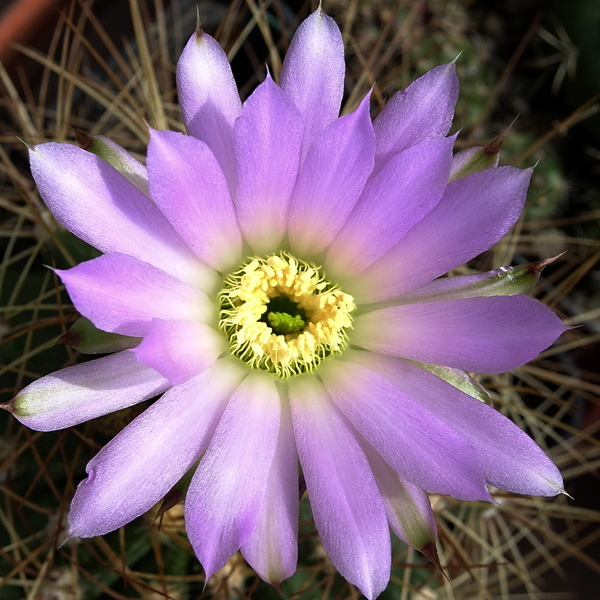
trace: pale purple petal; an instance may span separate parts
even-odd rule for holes
[[[519,217],[524,206],[531,170],[521,170],[506,166],[475,173],[450,183],[441,201],[388,252],[364,271],[343,283],[344,291],[354,295],[362,303],[388,299],[414,289],[463,264],[489,248],[506,234]]]
[[[165,391],[169,386],[167,380],[154,370],[138,362],[132,349],[86,362],[60,370],[35,381],[22,390],[11,402],[10,410],[19,421],[34,430],[49,431],[67,428],[97,417],[128,407],[153,397]]]
[[[267,582],[276,584],[291,576],[296,569],[298,550],[298,520],[299,498],[298,461],[294,439],[289,404],[282,404],[281,419],[276,449],[268,481],[263,505],[257,525],[248,541],[240,548],[249,565]]]
[[[437,537],[437,526],[428,494],[419,487],[401,478],[381,457],[368,443],[364,442],[363,447],[368,459],[384,503],[389,524],[393,531],[401,540],[420,551],[430,544],[434,544]]]
[[[225,337],[219,332],[207,325],[193,321],[163,320],[154,318],[142,342],[133,350],[141,363],[153,368],[162,375],[168,379],[171,385],[182,384],[198,374],[213,363],[227,348]]]
[[[263,372],[255,371],[247,376],[229,402],[209,447],[192,480],[185,501],[185,514],[186,528],[191,544],[205,571],[207,579],[224,566],[228,559],[243,545],[248,542],[259,520],[276,446],[280,421],[280,398],[272,376]]]
[[[110,165],[96,156],[72,145],[61,143],[45,143],[33,147],[29,152],[32,173],[42,197],[57,220],[77,236],[103,252],[118,252],[131,255],[187,282],[207,288],[215,283],[216,273],[195,256],[152,202],[134,185]]]
[[[505,297],[483,297],[396,306],[373,311],[359,316],[355,319],[351,340],[354,345],[378,352],[418,361],[443,365],[463,370],[482,373],[500,373],[509,371],[531,360],[552,344],[566,328],[552,311],[537,300],[523,295]]]
[[[122,526],[146,512],[160,500],[198,460],[207,447],[229,399],[243,377],[244,371],[231,361],[220,361],[200,375],[184,384],[172,388],[160,399],[135,419],[100,451],[86,466],[88,477],[79,484],[69,512],[69,536],[86,538],[105,534]]]
[[[295,438],[315,522],[324,548],[336,568],[344,578],[358,587],[368,599],[376,598],[385,588],[389,579],[391,554],[390,539],[385,511],[380,494],[354,428],[336,408],[320,381],[311,375],[292,378],[289,382],[289,389]]]
[[[206,144],[193,137],[170,131],[152,131],[147,160],[150,178],[150,194],[162,212],[193,251],[209,265],[220,271],[230,270],[241,261],[241,236],[233,203],[225,177],[213,154]]]
[[[283,63],[280,80],[281,87],[286,91],[300,111],[304,124],[304,132],[303,155],[305,156],[310,146],[317,137],[339,114],[344,88],[345,65],[344,58],[344,46],[340,30],[334,20],[325,14],[319,7],[300,25],[293,38]]]
[[[201,30],[196,30],[185,47],[180,57],[176,71],[179,100],[187,133],[196,137],[208,144],[219,162],[230,184],[231,189],[235,189],[235,159],[233,139],[233,125],[236,119],[241,113],[242,107],[237,88],[227,56],[216,40]]]
[[[438,140],[425,142],[414,146],[392,158],[378,174],[369,181],[349,218],[329,249],[324,268],[336,278],[348,277],[363,270],[390,249],[418,222],[426,216],[441,199],[446,187],[452,159],[452,148],[455,138],[445,138]]]
[[[433,412],[466,440],[476,450],[488,483],[510,492],[543,496],[553,496],[563,491],[560,472],[539,446],[524,432],[511,421],[491,407],[467,395],[441,379],[405,361],[369,352],[352,352],[352,360],[379,373],[412,401]]]
[[[373,131],[369,113],[369,96],[354,113],[337,119],[320,134],[310,149],[301,169],[291,202],[288,233],[292,250],[305,257],[313,256],[328,246],[343,225],[361,193],[373,167],[374,143]]]
[[[276,250],[286,232],[289,203],[298,172],[303,126],[298,110],[282,90],[268,77],[246,101],[242,114],[235,123],[234,132],[238,170],[238,180],[236,203],[239,223],[245,239],[256,253],[263,254]]]
[[[126,255],[116,253],[103,255],[67,270],[55,270],[65,285],[75,308],[101,330],[131,336],[144,336],[149,330],[153,318],[203,321],[212,316],[215,309],[204,294],[197,289],[148,264]]]
[[[381,166],[394,155],[418,143],[444,137],[450,129],[458,96],[458,81],[454,62],[432,69],[414,82],[404,91],[397,92],[389,101],[373,123],[376,137],[376,160]]]
[[[448,494],[463,500],[490,500],[485,484],[484,474],[475,451],[465,438],[439,419],[435,411],[423,406],[375,372],[356,363],[354,358],[364,353],[347,350],[344,354],[344,361],[330,359],[318,370],[334,403],[360,433],[401,477],[431,493]]]

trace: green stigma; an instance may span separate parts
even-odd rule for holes
[[[305,322],[300,315],[293,316],[287,313],[277,312],[269,312],[267,316],[269,324],[276,335],[283,335],[300,332],[304,328]]]

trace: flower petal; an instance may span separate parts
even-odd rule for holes
[[[376,139],[376,159],[379,165],[383,165],[393,156],[418,143],[444,137],[450,129],[458,96],[458,80],[454,62],[432,69],[415,81],[404,91],[396,92],[373,122]]]
[[[33,147],[29,152],[32,173],[42,197],[58,221],[77,236],[103,252],[118,252],[131,255],[187,282],[206,288],[214,284],[216,277],[213,271],[195,256],[152,202],[134,185],[105,161],[92,154],[72,145],[63,143],[44,143]]]
[[[165,391],[169,386],[167,380],[154,370],[138,362],[132,349],[69,367],[38,379],[22,390],[11,402],[10,410],[18,420],[31,429],[42,431],[52,431],[73,426],[86,421],[133,405],[153,397]]]
[[[391,298],[416,288],[468,261],[489,248],[506,234],[519,217],[524,206],[531,170],[521,170],[510,167],[501,167],[471,174],[449,184],[441,201],[388,252],[364,271],[343,283],[344,291],[353,295],[361,303],[374,302]]]
[[[387,251],[414,225],[428,214],[440,200],[445,190],[452,160],[452,148],[455,138],[444,138],[419,144],[393,157],[378,174],[369,181],[349,218],[329,249],[326,260],[326,270],[336,278],[348,277],[363,270]]]
[[[241,236],[234,207],[225,177],[213,154],[206,144],[193,137],[170,131],[152,131],[147,160],[150,179],[150,194],[162,212],[194,252],[214,269],[225,271],[237,265],[241,259]]]
[[[267,76],[266,80],[258,86],[246,102],[242,113],[235,123],[234,132],[238,170],[238,183],[236,197],[238,219],[245,239],[258,255],[276,250],[286,231],[289,202],[298,173],[303,127],[298,110],[284,92]]]
[[[282,408],[277,444],[266,489],[264,502],[257,525],[247,542],[241,548],[243,554],[250,565],[260,576],[263,580],[273,584],[277,584],[293,574],[296,569],[298,550],[298,521],[299,499],[298,462],[289,406],[286,402]]]
[[[489,271],[436,279],[398,298],[398,303],[406,304],[418,302],[435,302],[485,296],[510,296],[529,293],[534,290],[543,269],[556,259],[553,258],[515,266],[502,267]]]
[[[358,587],[367,598],[374,598],[385,589],[389,579],[391,554],[390,538],[383,502],[357,435],[352,427],[331,401],[322,384],[315,376],[307,375],[290,379],[289,386],[293,423],[297,447],[306,483],[315,522],[324,548],[336,568],[344,578]]]
[[[67,270],[55,270],[65,285],[73,303],[78,311],[93,322],[95,326],[102,330],[130,336],[143,336],[148,332],[153,318],[189,320],[206,320],[215,310],[204,294],[197,289],[148,264],[126,255],[116,253],[103,255]]]
[[[334,121],[319,135],[309,151],[301,169],[291,202],[289,225],[289,234],[292,251],[307,257],[313,256],[328,246],[344,224],[362,191],[373,166],[374,144],[373,130],[369,114],[369,97],[366,98],[357,110]]]
[[[186,497],[185,508],[186,531],[196,554],[205,569],[207,579],[224,566],[228,559],[243,545],[249,541],[260,517],[278,436],[280,417],[280,398],[271,375],[256,371],[249,374],[232,397],[218,426],[212,441],[193,478]]]
[[[539,446],[524,432],[511,421],[491,407],[465,394],[439,378],[405,361],[368,352],[353,352],[352,360],[377,373],[394,385],[397,389],[427,410],[431,410],[440,419],[464,438],[477,452],[488,483],[510,492],[543,496],[554,496],[563,491],[560,472]]]
[[[283,63],[280,80],[281,87],[286,91],[300,111],[304,124],[303,156],[307,153],[312,143],[325,128],[338,117],[344,89],[345,64],[344,59],[344,46],[340,30],[334,20],[327,16],[320,7],[300,25],[293,38]]]
[[[354,321],[352,343],[377,352],[479,373],[500,373],[509,371],[533,359],[542,351],[551,345],[566,328],[555,314],[540,302],[527,296],[520,295],[507,297],[483,297],[396,306],[373,311],[359,316]]]
[[[186,45],[178,61],[176,74],[179,100],[187,133],[196,137],[205,142],[211,149],[230,183],[231,189],[235,189],[235,159],[233,139],[233,125],[236,119],[241,113],[242,107],[237,88],[227,56],[216,40],[198,28]]]
[[[154,369],[169,380],[170,385],[182,384],[198,374],[209,366],[227,349],[224,336],[207,325],[191,321],[164,320],[154,318],[148,332],[139,346],[133,350],[140,362]]]
[[[146,512],[160,500],[194,464],[206,449],[228,401],[245,372],[232,362],[220,361],[200,375],[185,384],[174,387],[127,426],[88,463],[86,470],[88,477],[79,484],[69,512],[69,536],[86,538],[104,534],[120,527]]]
[[[435,544],[437,536],[437,526],[428,494],[420,488],[401,478],[368,443],[364,442],[363,446],[383,499],[389,523],[392,529],[401,540],[418,550],[422,550],[430,544]]]
[[[422,406],[411,397],[395,387],[377,373],[357,363],[362,352],[346,350],[343,361],[329,359],[319,370],[329,394],[339,409],[382,457],[402,478],[432,493],[449,494],[462,500],[490,500],[476,452],[463,437],[439,419],[434,411]]]

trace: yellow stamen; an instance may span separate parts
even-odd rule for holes
[[[298,260],[286,253],[260,258],[252,258],[236,272],[228,276],[219,297],[220,307],[220,327],[229,338],[230,352],[253,368],[265,370],[283,379],[303,373],[313,371],[325,357],[342,354],[348,343],[347,329],[352,327],[351,313],[355,308],[353,298],[325,280],[317,266]],[[269,301],[284,297],[305,315],[303,329],[283,335],[275,334],[267,317]]]

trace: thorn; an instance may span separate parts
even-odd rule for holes
[[[23,144],[25,145],[28,150],[33,150],[34,146],[34,145],[26,143],[25,141],[17,136],[15,136],[17,140],[18,140]]]
[[[169,510],[176,505],[183,501],[184,498],[183,493],[180,489],[171,489],[164,497],[161,505],[155,517],[154,521],[160,517],[162,521],[162,516]]]
[[[299,473],[299,499],[303,499],[302,498],[307,489],[307,487],[305,479],[303,473]]]
[[[436,568],[438,570],[439,570],[448,582],[451,583],[451,582],[448,576],[442,568],[439,559],[436,546],[434,542],[429,542],[419,550],[422,554],[428,558]]]
[[[81,340],[79,334],[71,326],[53,345],[53,346],[62,344],[67,345],[73,348],[77,348],[79,345]]]
[[[574,498],[562,488],[560,489],[560,493],[566,496],[572,500],[574,500]]]
[[[197,35],[201,36],[205,33],[202,27],[200,15],[199,5],[197,3],[196,8],[196,27],[195,32],[196,30]]]
[[[517,115],[508,127],[495,139],[487,145],[485,146],[484,150],[486,154],[494,155],[499,153],[502,144],[506,136],[520,115]]]
[[[11,414],[15,412],[15,397],[7,402],[3,403],[0,404],[0,408],[5,410]]]
[[[81,148],[87,151],[91,146],[93,142],[93,138],[89,135],[72,127],[71,128],[75,135],[78,143]]]
[[[567,252],[565,251],[554,257],[548,259],[532,262],[527,265],[527,272],[535,276],[540,275],[544,268],[552,263]]]

